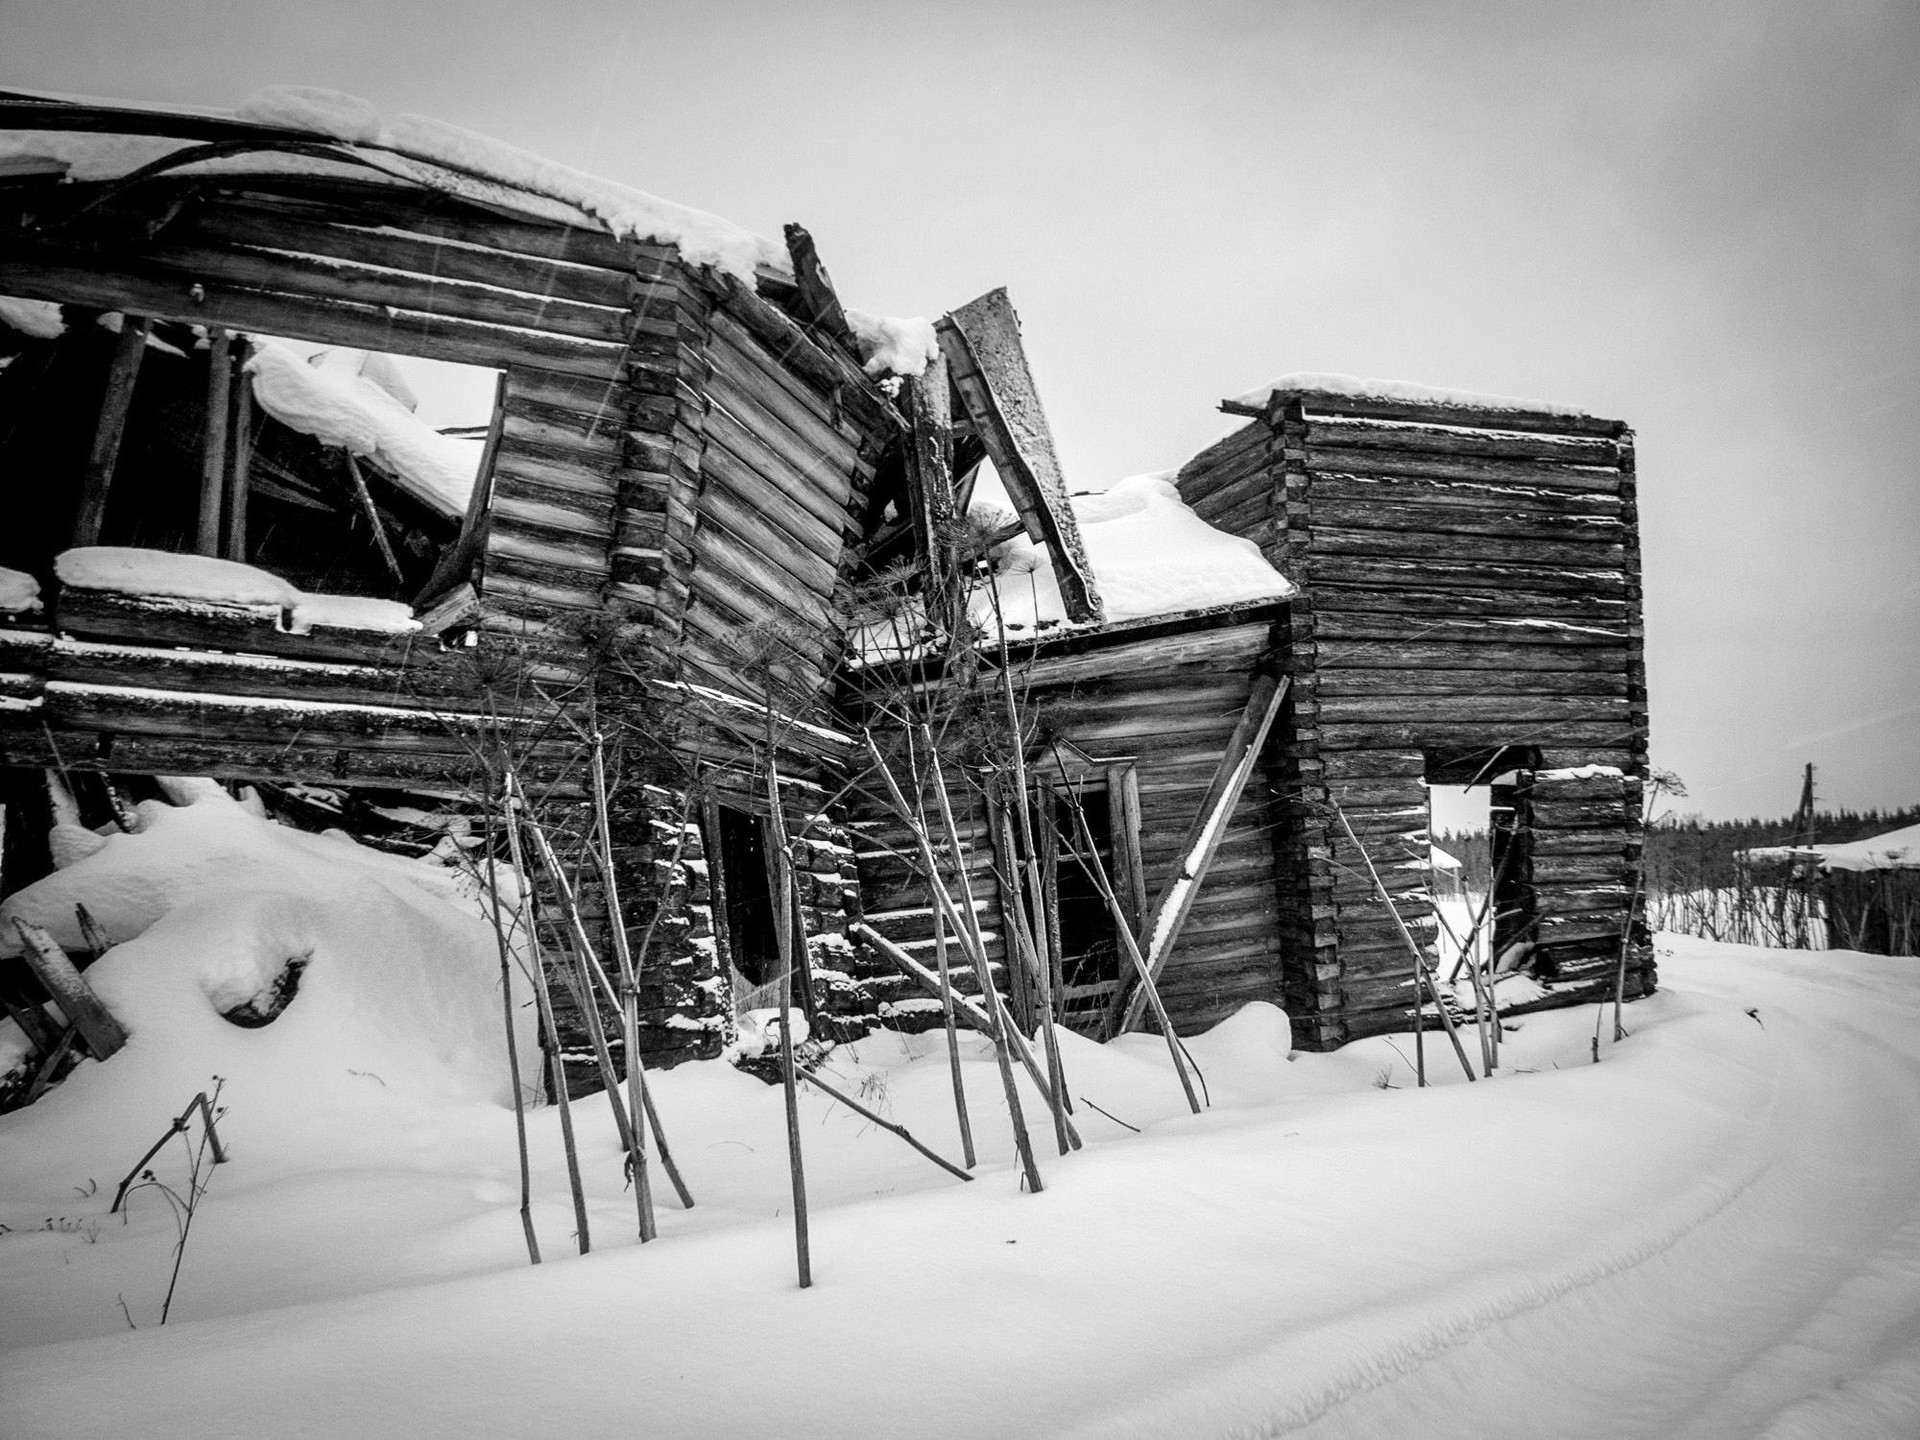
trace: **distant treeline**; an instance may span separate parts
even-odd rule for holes
[[[1735,885],[1734,855],[1740,851],[1794,841],[1793,818],[1708,821],[1695,814],[1664,817],[1647,832],[1647,889],[1656,895]],[[1920,805],[1902,809],[1816,812],[1814,824],[1814,844],[1848,843],[1920,822]],[[1481,890],[1490,883],[1492,867],[1486,830],[1436,833],[1434,843],[1463,863],[1466,887]]]

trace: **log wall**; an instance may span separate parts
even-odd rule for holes
[[[1185,836],[1248,701],[1256,668],[1285,638],[1283,603],[1159,624],[1132,635],[1126,629],[1024,648],[1012,657],[1026,709],[1061,745],[1042,744],[1028,756],[1036,775],[1090,771],[1096,780],[1106,766],[1133,762],[1137,777],[1141,855],[1148,894],[1156,894],[1177,870]],[[1182,1031],[1210,1026],[1251,1000],[1276,1000],[1282,979],[1271,773],[1255,773],[1159,984],[1171,1017]],[[867,923],[930,965],[934,948],[932,898],[919,872],[910,831],[864,789],[849,800]],[[963,855],[997,980],[1011,994],[986,802],[971,778],[953,773],[948,788],[962,834]],[[919,1004],[921,993],[895,971],[874,969],[866,978],[885,1013],[902,1006],[895,1023],[937,1023],[937,1012]],[[876,697],[905,682],[902,671],[858,681],[845,700],[855,725]],[[967,993],[977,988],[955,951],[955,988]],[[998,685],[990,670],[981,683]]]
[[[1334,811],[1344,811],[1415,936],[1433,939],[1425,783],[1482,783],[1511,770],[1523,825],[1513,867],[1529,910],[1524,929],[1551,1004],[1573,1003],[1607,991],[1626,935],[1629,996],[1649,992],[1655,979],[1638,887],[1647,723],[1633,438],[1620,422],[1536,413],[1380,402],[1314,393],[1280,394],[1249,424],[1193,459],[1178,476],[1183,498],[1211,523],[1252,539],[1304,593],[1294,602],[1285,666],[1294,683],[1282,721],[1280,914],[1287,950],[1284,997],[1301,1043],[1324,1047],[1409,1024],[1413,993],[1406,947]]]

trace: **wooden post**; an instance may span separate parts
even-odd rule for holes
[[[235,377],[231,440],[228,453],[227,495],[228,503],[224,558],[241,563],[246,563],[248,551],[248,509],[250,493],[250,473],[254,439],[252,374],[245,368],[250,346],[245,337],[235,337]]]
[[[404,574],[389,541],[359,464],[351,452],[346,452],[346,462],[357,500],[371,528],[374,541],[388,569],[397,581],[404,581]]]
[[[109,494],[136,381],[151,323],[148,318],[125,315],[108,371],[106,386],[72,534],[73,547],[96,546],[101,537]]]
[[[809,1220],[797,1107],[797,1060],[791,1028],[795,945],[805,945],[805,936],[794,936],[796,916],[791,855],[788,850],[774,750],[769,736],[766,759],[766,787],[770,810],[776,889],[775,935],[782,968],[778,997],[782,1068],[799,1288],[811,1287]]]
[[[24,958],[36,977],[80,1034],[92,1056],[106,1061],[126,1043],[127,1032],[104,1005],[51,934],[39,925],[16,918],[13,923],[22,941]]]
[[[227,445],[230,393],[232,376],[230,331],[221,326],[210,331],[209,373],[202,453],[202,472],[195,553],[216,557],[220,551],[223,490],[228,466]]]

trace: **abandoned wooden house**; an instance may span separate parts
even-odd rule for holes
[[[1631,432],[1575,413],[1308,378],[1224,406],[1248,423],[1167,478],[1069,498],[1004,291],[923,325],[848,312],[799,226],[781,244],[433,122],[271,98],[229,116],[0,93],[0,456],[12,522],[0,535],[0,803],[7,805],[5,892],[44,872],[48,772],[109,823],[112,800],[160,775],[254,784],[290,820],[307,811],[483,843],[464,818],[508,773],[562,820],[587,799],[586,739],[602,735],[615,786],[612,870],[627,906],[610,914],[591,865],[575,872],[587,913],[640,946],[644,1048],[665,1061],[717,1054],[753,992],[784,977],[826,1035],[940,1020],[926,977],[945,935],[910,812],[887,796],[894,773],[946,798],[959,844],[939,847],[1015,1016],[1030,1029],[1048,1009],[1092,1034],[1142,1022],[1137,949],[1176,1028],[1207,1026],[1250,1000],[1283,1004],[1309,1047],[1405,1026],[1418,1002],[1401,927],[1431,946],[1426,784],[1489,785],[1497,799],[1495,944],[1541,1006],[1653,986],[1637,876],[1646,730]],[[486,405],[462,434],[416,414],[423,361],[457,368]],[[1014,514],[968,513],[988,461]],[[3,977],[11,1009],[33,997],[20,974]]]

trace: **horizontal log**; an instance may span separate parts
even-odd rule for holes
[[[1586,743],[1600,745],[1618,741],[1630,729],[1626,725],[1564,721],[1539,721],[1514,730],[1491,724],[1411,723],[1367,724],[1349,723],[1321,726],[1318,739],[1321,750],[1396,748],[1416,744],[1427,748],[1464,750],[1482,746],[1490,750],[1513,745]]]
[[[1498,538],[1489,534],[1466,536],[1424,530],[1350,529],[1322,523],[1316,509],[1312,530],[1304,535],[1290,527],[1288,543],[1301,548],[1310,559],[1324,554],[1427,560],[1477,561],[1541,567],[1559,566],[1621,570],[1624,553],[1616,533],[1609,538],[1590,541]]]
[[[1309,489],[1315,474],[1371,475],[1475,481],[1612,495],[1623,493],[1621,472],[1610,467],[1559,465],[1532,460],[1496,458],[1414,451],[1358,450],[1320,446],[1286,451],[1290,468],[1297,465],[1307,474]]]
[[[483,242],[404,233],[393,229],[331,222],[288,207],[273,208],[217,201],[204,204],[193,214],[188,232],[207,243],[271,248],[491,286],[580,303],[626,308],[643,292],[632,270],[566,261],[495,248]]]
[[[519,326],[553,334],[623,344],[637,332],[671,336],[678,332],[674,319],[657,320],[625,308],[583,303],[431,275],[408,274],[348,261],[265,250],[163,244],[125,253],[93,253],[89,257],[97,266],[165,284],[218,284],[296,294],[323,300],[398,307],[433,315],[494,325]],[[58,262],[61,251],[42,254],[26,251],[21,258]]]
[[[1622,566],[1536,566],[1478,562],[1469,558],[1421,560],[1380,556],[1352,556],[1313,552],[1289,542],[1286,561],[1295,576],[1304,578],[1309,595],[1324,585],[1401,589],[1484,591],[1492,586],[1542,595],[1599,595],[1625,598],[1630,593],[1631,578]]]
[[[433,657],[433,662],[385,667],[66,640],[51,646],[42,663],[46,677],[63,682],[169,690],[226,697],[261,697],[394,706],[409,709],[463,711],[492,709],[511,714],[527,680],[567,687],[579,678],[562,667],[531,661],[523,674],[493,676],[484,662],[458,654]]]
[[[1630,606],[1624,595],[1538,594],[1522,590],[1492,589],[1474,590],[1373,589],[1317,583],[1313,590],[1313,614],[1351,611],[1409,616],[1418,619],[1437,616],[1477,619],[1502,618],[1530,618],[1625,630],[1632,624],[1638,607]]]
[[[41,265],[0,255],[0,292],[195,324],[497,368],[518,364],[588,376],[616,375],[626,346],[475,322],[406,309],[348,303],[277,291],[109,274],[78,267]]]
[[[1456,548],[1469,548],[1472,554],[1500,558],[1503,546],[1480,546],[1479,540],[1543,542],[1565,546],[1594,545],[1620,547],[1628,529],[1617,515],[1552,515],[1491,508],[1449,507],[1411,504],[1390,495],[1363,501],[1334,501],[1315,496],[1299,521],[1311,528],[1317,545],[1323,531],[1391,535],[1456,536]],[[1590,563],[1576,549],[1572,561],[1558,555],[1528,556],[1523,564]]]
[[[565,416],[576,417],[568,423],[582,434],[601,428],[620,430],[627,416],[631,397],[628,379],[636,357],[628,356],[623,364],[608,373],[589,375],[544,370],[520,363],[506,367],[508,378],[504,407],[509,414],[539,414],[556,421]],[[676,373],[678,356],[684,352],[685,346],[669,347],[655,363],[668,375]]]
[[[1464,671],[1330,669],[1319,674],[1315,687],[1323,718],[1329,702],[1340,698],[1375,697],[1388,702],[1398,700],[1410,703],[1422,697],[1605,697],[1625,702],[1629,682],[1623,671],[1480,670]]]
[[[1276,392],[1258,407],[1233,401],[1223,402],[1220,409],[1233,414],[1257,414],[1279,424],[1295,425],[1307,419],[1358,417],[1441,425],[1618,438],[1623,446],[1630,446],[1632,431],[1623,422],[1580,414],[1558,413],[1544,407],[1528,408],[1514,405],[1488,406],[1445,401],[1419,401],[1348,395],[1305,389]]]
[[[1537,830],[1567,830],[1600,827],[1611,828],[1621,826],[1629,816],[1637,815],[1637,806],[1630,807],[1624,799],[1555,801],[1535,799],[1528,804],[1529,823]]]
[[[1447,455],[1464,455],[1550,461],[1571,465],[1610,466],[1617,464],[1620,451],[1611,439],[1593,436],[1569,436],[1527,431],[1426,424],[1408,421],[1327,416],[1306,419],[1304,431],[1307,446],[1426,452]]]
[[[1496,643],[1488,632],[1480,632],[1478,641],[1449,630],[1443,638],[1391,640],[1316,639],[1308,655],[1316,659],[1323,678],[1338,670],[1391,669],[1420,669],[1613,672],[1625,674],[1629,652],[1622,646],[1564,647],[1549,645]]]
[[[1288,503],[1305,504],[1314,510],[1329,504],[1351,507],[1402,509],[1422,516],[1458,510],[1506,513],[1564,520],[1622,520],[1627,510],[1620,495],[1606,492],[1569,490],[1544,486],[1442,478],[1372,475],[1341,471],[1313,472]]]
[[[1512,694],[1453,694],[1402,696],[1367,695],[1321,699],[1318,722],[1323,726],[1338,723],[1444,722],[1459,723],[1478,721],[1513,729],[1525,729],[1541,721],[1589,721],[1625,725],[1629,706],[1624,696]]]
[[[1363,612],[1314,613],[1310,635],[1324,653],[1340,641],[1368,641],[1465,644],[1484,642],[1506,647],[1619,650],[1633,637],[1629,626],[1614,627],[1522,617],[1470,617],[1436,616],[1414,618]]]
[[[450,204],[442,195],[395,189],[390,183],[359,186],[329,178],[325,194],[311,197],[248,189],[248,183],[222,197],[222,203],[273,216],[297,215],[309,221],[357,226],[383,225],[425,238],[481,246],[512,253],[653,276],[681,274],[676,251],[672,245],[619,238],[601,227],[585,228],[546,221],[485,214],[470,206]]]

